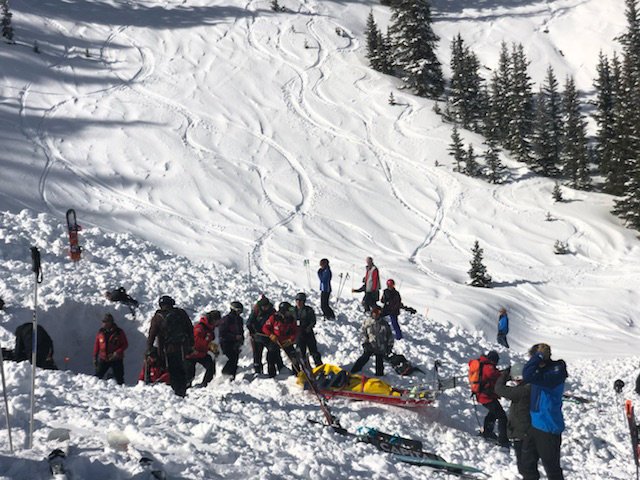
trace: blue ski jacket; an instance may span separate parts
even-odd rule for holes
[[[500,315],[498,322],[498,334],[506,335],[509,331],[509,321],[508,317],[506,313]]]
[[[556,435],[560,435],[565,428],[562,410],[562,399],[564,391],[564,383],[568,375],[565,362],[561,360],[544,362],[542,353],[538,352],[532,356],[523,369],[523,381],[531,385],[530,410],[532,426],[542,431]]]
[[[327,268],[322,268],[318,270],[318,277],[320,281],[320,292],[331,292],[331,284],[332,274],[329,266],[325,267]]]

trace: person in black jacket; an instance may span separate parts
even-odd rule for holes
[[[243,311],[243,306],[238,300],[231,303],[229,313],[223,317],[219,326],[220,346],[222,352],[228,359],[222,370],[222,374],[230,376],[232,380],[235,379],[240,351],[244,342],[244,337],[243,328],[244,330],[243,320],[240,315]]]
[[[36,366],[45,369],[57,370],[57,367],[53,359],[54,351],[52,339],[42,325],[38,324],[37,329],[37,341]],[[33,324],[30,322],[20,325],[15,331],[16,338],[14,352],[14,360],[18,362],[27,360],[31,363],[32,359],[32,340]]]
[[[386,283],[387,287],[383,292],[381,302],[383,303],[382,314],[383,317],[387,316],[389,317],[395,333],[395,339],[398,340],[402,339],[402,333],[398,321],[398,317],[400,313],[400,310],[403,306],[400,294],[395,287],[395,281],[392,279],[388,279]]]
[[[305,304],[307,295],[300,291],[295,298],[295,316],[298,323],[298,335],[296,340],[296,344],[304,358],[308,349],[314,361],[316,366],[322,365],[321,355],[318,350],[315,334],[313,329],[316,323],[316,316],[314,310]]]
[[[246,324],[251,340],[251,344],[253,352],[253,360],[254,372],[257,374],[263,374],[263,354],[265,346],[268,344],[268,340],[261,334],[263,326],[269,317],[276,313],[274,306],[266,296],[262,295],[259,301],[253,307]],[[278,368],[282,367],[282,361],[279,361]]]
[[[512,440],[516,455],[517,465],[518,470],[522,476],[526,470],[523,466],[522,446],[531,426],[530,411],[530,405],[531,385],[523,383],[522,375],[523,369],[523,364],[517,362],[509,369],[504,370],[498,378],[494,387],[494,392],[499,396],[511,400],[511,405],[509,409],[508,416],[507,431],[508,437]],[[514,384],[508,385],[509,380]]]

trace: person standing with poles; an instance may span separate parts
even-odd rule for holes
[[[506,308],[501,307],[499,311],[498,328],[497,339],[497,343],[498,343],[506,348],[510,348],[507,339],[507,335],[509,331],[509,320],[507,314]]]
[[[160,309],[156,311],[151,320],[147,342],[147,352],[151,352],[156,339],[158,339],[158,350],[162,363],[166,364],[170,379],[170,384],[176,396],[185,397],[187,388],[187,374],[185,362],[185,357],[192,352],[194,340],[192,323],[187,313],[182,308],[176,308],[174,299],[164,294],[159,300]]]
[[[329,260],[325,258],[320,260],[320,267],[317,273],[320,282],[321,302],[321,309],[324,317],[328,320],[335,320],[335,313],[329,304],[329,300],[331,293],[331,287],[332,273],[329,264]]]
[[[295,342],[303,357],[306,358],[307,350],[308,349],[317,367],[322,364],[321,356],[318,350],[315,334],[313,329],[316,323],[316,316],[314,310],[309,306],[305,305],[306,300],[306,296],[302,291],[296,295],[295,300],[296,305],[294,311],[298,326],[298,330],[297,337]]]
[[[37,247],[31,247],[32,267],[34,274],[35,283],[34,284],[34,306],[32,326],[32,362],[31,385],[30,412],[30,427],[28,447],[30,450],[33,446],[34,417],[35,403],[35,381],[37,358],[37,297],[38,284],[42,283],[43,277],[41,267],[41,260],[40,253]]]
[[[366,257],[366,268],[365,275],[363,279],[363,285],[357,289],[352,289],[352,293],[364,292],[362,303],[364,307],[364,313],[369,312],[379,299],[380,291],[380,281],[378,268],[374,265],[372,257]]]

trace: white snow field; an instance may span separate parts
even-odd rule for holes
[[[405,301],[420,313],[400,318],[407,337],[395,349],[426,368],[429,381],[434,360],[443,360],[443,375],[464,375],[468,359],[494,347],[497,308],[505,305],[511,317],[510,352],[500,349],[502,366],[521,356],[531,344],[546,341],[569,366],[568,390],[593,399],[591,405],[564,404],[567,428],[563,438],[563,462],[568,479],[628,479],[634,475],[629,438],[612,384],[616,377],[628,382],[623,395],[631,399],[637,366],[640,247],[637,234],[611,215],[612,196],[564,189],[565,203],[552,202],[553,184],[503,154],[510,175],[507,184],[494,185],[456,173],[447,151],[452,127],[433,112],[435,103],[403,91],[398,80],[370,70],[365,59],[363,27],[370,9],[384,30],[391,12],[379,3],[281,0],[285,12],[272,12],[269,1],[10,0],[17,45],[0,45],[0,294],[8,306],[0,315],[0,341],[10,347],[15,326],[31,320],[33,306],[29,246],[37,245],[43,252],[44,279],[39,292],[38,316],[53,338],[60,372],[38,372],[35,446],[27,451],[30,365],[5,363],[16,454],[9,454],[7,433],[0,434],[0,476],[28,480],[47,477],[45,438],[52,427],[71,428],[73,478],[144,478],[136,462],[106,446],[107,431],[124,430],[136,446],[151,451],[174,478],[447,478],[426,468],[397,463],[390,456],[307,422],[307,416],[319,418],[315,398],[299,389],[292,378],[215,383],[180,400],[166,387],[135,386],[148,326],[159,295],[167,293],[196,314],[240,299],[247,308],[263,291],[277,303],[304,289],[318,308],[316,272],[319,258],[330,258],[336,291],[340,274],[349,274],[334,323],[319,321],[317,333],[325,361],[349,366],[360,353],[358,299],[349,289],[359,286],[366,255],[374,258],[384,280],[394,277]],[[535,83],[551,64],[560,79],[572,74],[587,100],[591,94],[598,52],[613,53],[620,45],[613,39],[625,30],[624,0],[508,1],[433,0],[434,29],[441,37],[439,56],[447,75],[450,40],[459,32],[479,56],[488,76],[496,65],[500,42],[523,42]],[[485,470],[492,479],[518,479],[514,456],[474,438],[478,426],[467,386],[445,392],[434,407],[417,412],[370,404],[332,400],[332,409],[350,431],[364,425],[423,440],[426,449]],[[90,376],[93,340],[105,311],[112,311],[129,337],[124,388]],[[472,244],[479,240],[495,288],[476,289],[466,285]],[[76,208],[85,252],[77,267],[68,260],[64,212]],[[142,304],[136,319],[103,299],[104,290],[122,285]],[[465,142],[483,152],[482,137],[462,131]],[[567,241],[572,254],[553,255],[554,241]],[[249,342],[242,352],[240,377],[249,370]],[[388,372],[386,379],[403,386],[409,380]],[[398,104],[387,104],[392,91]]]

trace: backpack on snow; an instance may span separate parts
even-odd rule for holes
[[[485,364],[486,366],[486,362],[483,362],[479,359],[473,359],[468,362],[469,368],[468,373],[468,377],[471,389],[472,395],[477,395],[483,391],[484,383],[482,376],[482,371]]]
[[[425,373],[417,367],[413,366],[404,355],[400,354],[392,354],[387,358],[387,360],[394,370],[397,373],[402,376],[410,375],[416,371]]]
[[[162,314],[163,320],[162,327],[162,331],[164,338],[164,345],[180,345],[184,344],[188,337],[184,329],[184,323],[178,309],[172,309]]]

